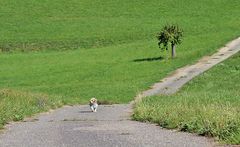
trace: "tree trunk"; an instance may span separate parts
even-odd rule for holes
[[[176,56],[176,52],[175,47],[176,49],[175,44],[172,43],[171,45],[172,49],[172,58],[175,58]]]

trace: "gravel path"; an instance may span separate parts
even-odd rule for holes
[[[131,121],[130,118],[133,103],[129,104],[113,105],[100,105],[97,113],[92,113],[87,105],[80,106],[66,107],[61,108],[46,114],[41,114],[33,118],[27,119],[23,122],[14,123],[7,125],[5,130],[0,134],[0,147],[86,147],[90,146],[105,147],[119,146],[126,147],[148,147],[146,146],[157,147],[206,147],[215,145],[213,141],[207,138],[198,136],[191,134],[169,130],[161,129],[160,127],[153,124],[148,124],[139,122]],[[202,59],[195,65],[187,66],[176,71],[175,73],[164,79],[159,83],[155,84],[152,89],[146,91],[136,97],[136,101],[144,97],[159,94],[170,94],[175,92],[184,84],[194,77],[207,70],[216,64],[226,59],[240,50],[240,37],[224,47],[217,53],[210,57],[206,57]]]

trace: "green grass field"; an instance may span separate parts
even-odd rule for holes
[[[90,97],[94,96],[103,101],[113,103],[127,103],[132,100],[136,94],[145,89],[179,67],[192,63],[203,56],[214,52],[229,41],[239,36],[240,17],[239,0],[199,0],[195,1],[187,0],[183,1],[171,0],[133,1],[121,0],[94,0],[90,1],[84,0],[66,0],[51,1],[23,0],[19,1],[15,0],[6,1],[0,0],[0,51],[0,88],[10,94],[6,94],[0,95],[2,105],[8,101],[21,101],[11,93],[24,93],[22,97],[30,100],[37,95],[46,95],[46,108],[39,107],[38,111],[29,111],[22,113],[23,116],[32,114],[36,112],[42,111],[54,106],[55,100],[58,107],[64,104],[73,104],[86,103]],[[164,54],[158,49],[156,35],[164,25],[169,23],[178,24],[184,31],[184,39],[182,44],[177,47],[177,58],[173,60],[169,60],[165,58],[158,60]],[[13,118],[14,112],[8,113],[4,111],[0,111],[1,120],[10,120]],[[35,102],[34,108],[38,109],[38,105]],[[25,109],[31,105],[17,109]],[[8,121],[1,121],[2,124]]]
[[[124,0],[92,0],[91,2],[87,0],[44,0],[40,1],[34,0],[11,0],[7,1],[1,0],[0,11],[0,48],[5,51],[24,50],[22,51],[35,50],[60,50],[86,48],[90,48],[113,45],[121,43],[131,43],[139,40],[141,41],[152,40],[164,24],[169,23],[175,23],[180,25],[185,32],[185,37],[195,37],[190,43],[196,43],[207,40],[211,40],[216,43],[211,46],[205,47],[205,49],[213,48],[217,45],[221,45],[225,42],[239,35],[239,4],[239,0],[198,0],[194,1],[188,0],[183,1],[171,0],[132,1]],[[189,50],[198,50],[194,45],[186,49]]]
[[[134,119],[142,121],[148,121],[158,123],[160,126],[168,128],[176,128],[182,131],[194,132],[203,135],[216,137],[221,140],[227,143],[240,144],[240,81],[240,53],[239,53],[227,61],[220,64],[215,67],[214,68],[191,81],[180,90],[177,94],[170,96],[158,96],[146,98],[136,106],[135,110]]]

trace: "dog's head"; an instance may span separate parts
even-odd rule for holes
[[[96,103],[97,103],[97,99],[95,98],[91,98],[90,101],[91,104]]]

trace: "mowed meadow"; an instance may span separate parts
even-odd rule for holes
[[[239,28],[240,24],[239,10],[240,0],[198,0],[194,1],[188,0],[183,1],[175,0],[130,1],[124,0],[88,0],[50,0],[25,0],[19,1],[15,0],[7,1],[0,0],[0,51],[0,98],[0,123],[4,124],[11,120],[19,120],[26,116],[66,104],[86,104],[90,97],[96,97],[103,103],[128,103],[140,92],[150,87],[153,83],[158,81],[171,72],[180,67],[192,63],[203,56],[214,52],[229,41],[239,36],[240,32]],[[157,45],[156,35],[165,24],[178,24],[184,31],[184,39],[182,44],[177,47],[177,58],[173,60],[168,59],[165,52],[161,52]]]
[[[204,41],[209,40],[216,43],[211,46],[207,46],[204,48],[213,48],[222,45],[227,41],[239,35],[238,29],[239,25],[239,1],[235,0],[199,0],[193,1],[187,0],[183,1],[171,0],[153,0],[149,1],[143,0],[138,1],[118,0],[94,0],[90,1],[86,0],[44,0],[40,1],[34,0],[23,0],[19,1],[15,0],[7,1],[1,0],[0,31],[0,42],[1,50],[6,51],[21,50],[19,51],[36,50],[63,50],[85,48],[91,48],[115,45],[125,43],[130,43],[141,40],[141,42],[155,39],[156,33],[159,32],[163,25],[170,23],[179,25],[184,31],[186,40],[185,43],[189,45],[181,49],[189,51],[194,50],[199,50],[199,46],[195,46],[194,44],[204,43]]]

